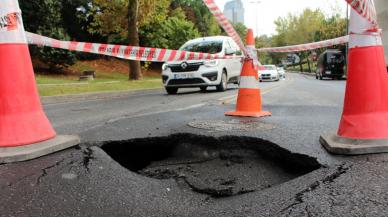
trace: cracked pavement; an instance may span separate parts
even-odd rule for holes
[[[318,140],[320,134],[335,131],[338,126],[343,101],[344,81],[317,81],[310,77],[291,74],[286,82],[276,87],[266,83],[263,99],[265,109],[273,113],[272,117],[261,119],[263,123],[274,127],[254,128],[240,131],[229,128],[225,131],[189,127],[189,123],[207,121],[205,120],[233,122],[234,118],[222,116],[225,111],[233,110],[235,105],[227,103],[223,104],[216,100],[225,95],[211,92],[207,95],[199,92],[193,92],[171,97],[156,91],[141,95],[132,95],[121,98],[97,100],[90,104],[89,111],[99,108],[89,116],[87,112],[78,108],[85,108],[85,102],[79,103],[75,102],[46,106],[50,118],[59,133],[80,133],[83,143],[77,147],[27,162],[0,165],[0,216],[253,216],[388,216],[388,154],[347,157],[330,155],[321,146]],[[307,156],[314,159],[322,165],[319,169],[264,189],[229,197],[215,198],[205,194],[196,192],[187,187],[183,187],[173,178],[161,179],[151,178],[126,169],[100,148],[109,141],[116,141],[125,143],[129,141],[142,142],[144,138],[154,137],[162,145],[168,141],[162,139],[175,134],[177,138],[202,142],[227,144],[234,141],[230,136],[238,138],[243,144],[258,140],[269,142],[293,154]],[[236,180],[232,178],[215,179],[216,184],[233,185]],[[142,103],[152,100],[153,106],[142,114]],[[280,149],[266,146],[268,153],[281,153]],[[116,118],[110,114],[106,116],[100,109],[106,109],[106,113],[118,111]],[[226,95],[235,95],[236,90],[229,90]],[[243,119],[248,124],[256,119]],[[157,112],[173,104],[173,108]],[[102,119],[104,124],[95,126]],[[154,154],[157,149],[150,149]],[[286,163],[291,159],[283,159]],[[197,136],[191,139],[189,135]]]

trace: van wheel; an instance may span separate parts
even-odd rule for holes
[[[203,86],[201,88],[200,86],[200,90],[203,92],[206,92],[207,88],[207,86]]]
[[[315,78],[318,80],[318,74],[316,74]]]
[[[227,88],[227,75],[225,70],[224,69],[221,77],[221,81],[220,84],[216,86],[217,90],[217,91],[222,92],[226,90]]]
[[[167,87],[165,88],[167,93],[171,95],[173,95],[177,94],[178,90],[178,88],[171,87]]]

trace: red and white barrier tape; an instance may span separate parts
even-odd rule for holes
[[[377,18],[377,14],[374,2],[373,0],[345,0],[349,5],[363,17],[367,19],[370,22],[376,27],[378,26]]]
[[[210,11],[215,17],[218,23],[226,32],[236,43],[240,48],[243,52],[245,56],[252,58],[252,55],[246,48],[240,37],[228,20],[218,7],[214,1],[215,0],[203,0],[203,1]]]
[[[129,46],[106,44],[92,43],[68,41],[62,41],[50,38],[32,33],[26,32],[27,39],[28,43],[33,45],[44,46],[63,49],[73,51],[77,51],[97,54],[111,56],[124,59],[141,61],[158,62],[176,61],[191,60],[201,60],[224,59],[228,59],[241,58],[241,56],[231,55],[233,56],[221,56],[216,54],[212,54],[192,52],[175,50],[154,48]]]
[[[337,38],[323,41],[311,43],[299,45],[281,47],[267,48],[261,48],[257,50],[260,52],[266,52],[279,53],[298,52],[303,51],[312,50],[320,48],[328,47],[341,44],[345,44],[349,42],[349,36],[345,36]]]
[[[261,66],[261,64],[258,58],[257,51],[257,50],[254,45],[247,45],[246,48],[251,57],[252,57],[254,64],[256,67]]]

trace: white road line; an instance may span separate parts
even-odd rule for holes
[[[279,84],[272,87],[266,88],[264,89],[263,87],[261,94],[264,95],[270,93],[272,91],[281,87],[284,87],[284,85],[288,85],[292,83],[293,81],[293,79],[291,77],[290,79],[285,81],[287,82],[283,84]],[[232,96],[222,97],[217,100],[222,102],[219,104],[223,105],[227,104],[232,103],[232,102],[237,100],[238,94],[236,94]]]

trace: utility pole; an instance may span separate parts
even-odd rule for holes
[[[237,21],[237,17],[235,9],[235,7],[233,7],[232,10],[232,23],[234,24],[238,23],[235,21]]]
[[[256,27],[256,37],[259,37],[259,31],[258,18],[258,14],[259,4],[262,2],[259,0],[254,0],[256,1],[251,1],[248,3],[255,4],[256,4],[256,11],[255,15]]]

